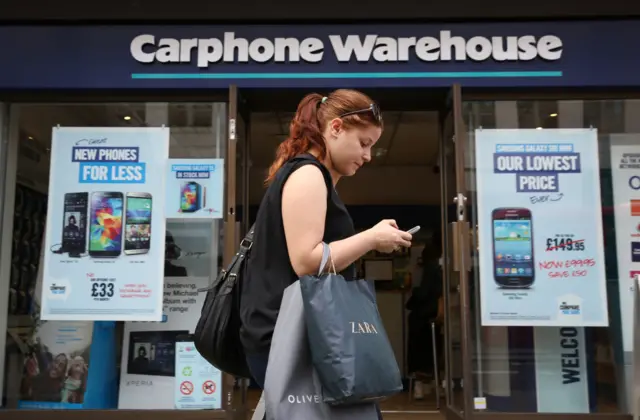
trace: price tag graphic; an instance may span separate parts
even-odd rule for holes
[[[585,243],[584,239],[576,239],[564,237],[555,237],[551,238],[546,238],[546,251],[585,251]]]

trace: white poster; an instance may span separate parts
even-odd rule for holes
[[[221,219],[223,212],[224,176],[224,159],[170,159],[167,169],[166,215],[167,219],[180,218],[198,218]]]
[[[176,376],[174,384],[175,394],[175,408],[180,409],[221,409],[222,379],[222,375],[221,371],[210,364],[201,356],[195,347],[194,342],[178,342],[176,345]]]
[[[162,281],[165,227],[165,181],[169,142],[169,128],[128,128],[58,127],[53,129],[48,209],[45,236],[45,252],[41,317],[46,320],[95,320],[116,321],[139,320],[162,320]]]
[[[218,258],[217,245],[219,240],[217,221],[175,221],[167,223],[163,312],[162,322],[126,322],[124,331],[118,406],[121,409],[177,409],[175,395],[176,377],[183,374],[176,365],[176,349],[177,343],[188,341],[189,335],[193,333],[200,316],[205,294],[197,291],[209,286],[211,280],[210,273],[217,273],[217,264]]]
[[[622,323],[623,347],[625,352],[633,352],[633,317],[632,319],[634,297],[632,288],[635,275],[640,274],[640,135],[621,134],[619,135],[611,135],[611,160],[614,206],[617,258],[618,266],[620,306]]]
[[[476,158],[482,326],[608,326],[608,318],[600,190],[597,131],[590,129],[476,129]]]

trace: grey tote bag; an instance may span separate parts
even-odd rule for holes
[[[266,415],[266,420],[378,420],[377,407],[372,403],[343,407],[331,407],[323,402],[322,388],[313,366],[307,336],[302,298],[299,280],[285,290],[272,341],[266,374],[264,396]]]

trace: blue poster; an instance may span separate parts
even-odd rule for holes
[[[158,321],[162,319],[163,279],[165,248],[165,170],[168,158],[169,132],[167,128],[121,128],[57,127],[53,129],[48,207],[45,237],[45,251],[41,318],[47,320]]]
[[[522,326],[608,326],[608,318],[602,223],[597,134],[596,129],[480,129],[475,132],[476,148],[478,227],[479,242],[482,325]]]
[[[38,328],[33,341],[29,347],[30,353],[26,355],[20,392],[19,409],[108,409],[117,407],[117,372],[114,354],[116,350],[115,322],[94,322],[45,321]]]
[[[202,218],[213,219],[222,218],[223,210],[224,175],[224,159],[170,159],[168,166],[166,200],[166,215],[167,219],[176,218],[184,219],[193,218]]]
[[[221,383],[222,376],[221,371],[217,369],[207,362],[199,353],[196,349],[193,342],[177,342],[175,354],[175,381],[174,385],[175,395],[175,408],[180,409],[221,409]]]

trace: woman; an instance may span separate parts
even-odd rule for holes
[[[266,182],[268,186],[257,215],[253,246],[243,283],[240,309],[242,321],[241,336],[251,374],[260,387],[264,387],[265,376],[270,346],[284,290],[301,276],[318,272],[322,254],[322,241],[329,244],[336,269],[348,280],[354,279],[356,273],[354,262],[371,250],[389,253],[400,247],[410,247],[412,236],[398,229],[395,220],[384,220],[368,230],[356,234],[352,220],[334,187],[343,176],[352,176],[366,163],[371,160],[371,150],[382,134],[383,125],[380,110],[369,97],[358,91],[340,89],[325,97],[318,94],[310,94],[303,98],[291,123],[289,136],[278,148],[275,160],[269,170]]]

